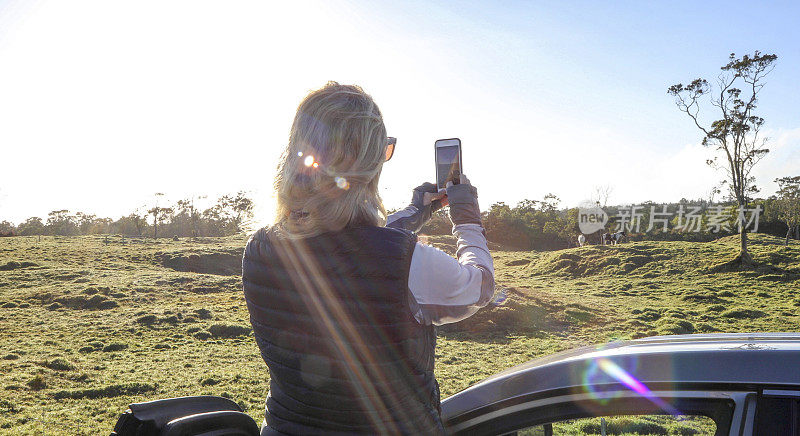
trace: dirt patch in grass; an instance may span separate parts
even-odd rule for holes
[[[531,261],[527,259],[517,259],[519,260],[514,260],[506,262],[507,267],[508,266],[517,266],[526,265],[530,263]]]
[[[51,395],[56,399],[85,399],[108,398],[126,395],[138,395],[155,391],[156,389],[155,385],[144,383],[129,383],[125,384],[116,384],[107,386],[100,388],[94,388],[74,390],[63,390],[55,392]]]
[[[594,317],[590,313],[581,310],[569,309],[575,316],[564,313],[565,306],[552,301],[545,301],[534,298],[519,298],[514,290],[509,290],[516,296],[506,300],[502,303],[485,308],[465,320],[452,324],[447,324],[439,327],[439,331],[446,333],[464,332],[477,333],[511,333],[529,334],[544,331],[561,331],[567,329],[572,321],[579,324]]]

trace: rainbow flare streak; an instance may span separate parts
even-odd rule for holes
[[[666,402],[652,393],[649,388],[636,378],[611,360],[607,358],[599,358],[597,362],[598,367],[604,372],[613,378],[622,383],[641,396],[647,399],[663,410],[673,415],[682,415],[682,413]]]

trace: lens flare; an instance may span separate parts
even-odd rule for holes
[[[608,376],[624,385],[661,409],[673,415],[682,415],[681,412],[657,396],[643,383],[630,373],[608,358],[603,357],[595,360],[596,367],[601,372],[603,376]],[[596,399],[603,399],[608,400],[608,396],[600,396]],[[591,369],[586,374],[591,378],[595,378],[598,374],[593,377],[589,376]]]
[[[303,156],[303,152],[302,151],[298,151],[297,154],[298,157],[302,157]]]
[[[305,157],[304,161],[304,165],[307,167],[309,167],[315,164],[314,157],[311,155],[309,155]]]
[[[506,300],[507,296],[506,292],[504,288],[498,288],[496,291],[494,296],[490,303],[493,306],[499,306],[503,304]]]
[[[338,188],[345,190],[349,190],[349,183],[346,178],[338,176],[334,178],[334,180]]]
[[[319,166],[320,165],[316,162],[315,162],[312,164],[313,168],[318,168]]]
[[[621,382],[639,394],[645,396],[652,396],[652,395],[648,388],[636,378],[612,361],[606,358],[600,358],[598,361],[598,365],[601,370],[615,379]]]

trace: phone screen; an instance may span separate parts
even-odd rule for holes
[[[440,188],[444,188],[447,182],[455,180],[460,176],[461,169],[460,160],[460,148],[457,144],[453,146],[442,146],[436,147],[437,185]]]

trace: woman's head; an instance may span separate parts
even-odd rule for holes
[[[310,236],[327,231],[339,230],[350,224],[384,225],[386,213],[378,192],[378,180],[385,157],[387,135],[380,111],[370,96],[357,86],[330,82],[321,89],[311,92],[299,105],[290,133],[289,143],[280,160],[275,181],[277,201],[277,223],[288,235],[297,237]]]

